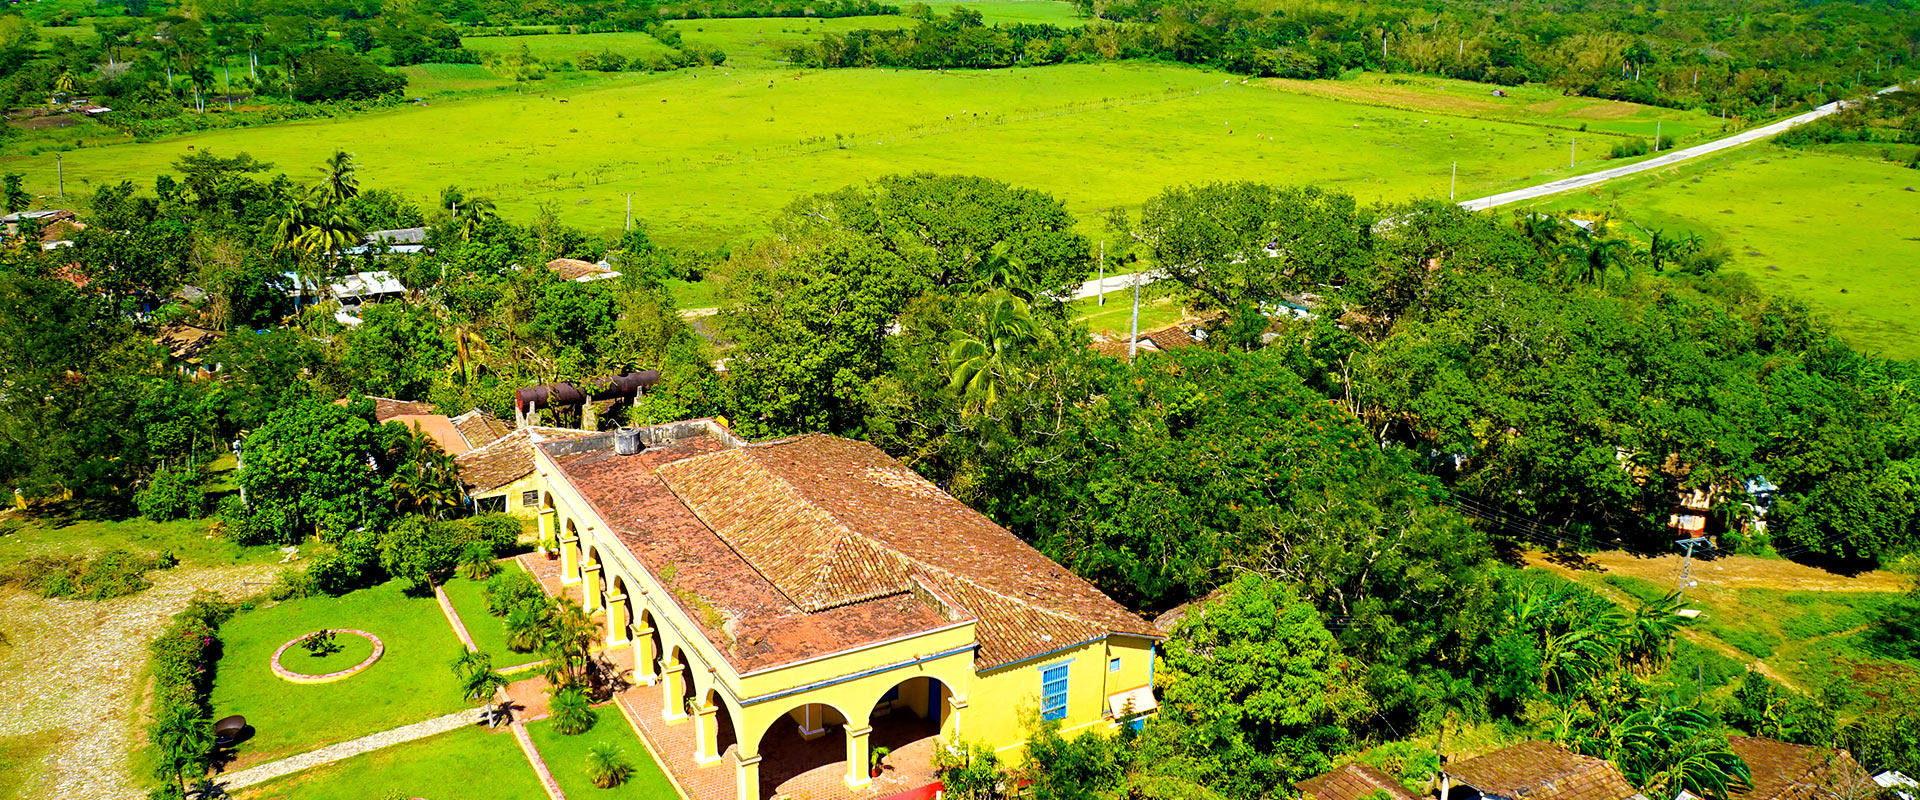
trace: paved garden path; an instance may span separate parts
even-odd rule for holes
[[[464,709],[455,713],[351,740],[221,776],[216,782],[229,792],[297,772],[394,745],[424,738],[483,721],[482,710]]]
[[[449,597],[440,586],[434,585],[434,592],[439,606],[458,638],[469,652],[477,652],[478,649],[463,621],[452,604]]]
[[[513,735],[541,782],[550,800],[566,800],[566,796],[552,776],[547,764],[534,745],[522,721],[517,718],[510,723]]]

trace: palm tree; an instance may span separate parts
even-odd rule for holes
[[[353,155],[344,151],[336,151],[317,170],[323,174],[323,182],[319,191],[320,197],[329,206],[340,204],[356,196],[359,192],[355,174],[356,168]]]
[[[403,512],[420,513],[438,520],[448,509],[460,507],[465,491],[459,480],[457,463],[417,425],[389,438],[386,456],[393,469],[389,485]]]
[[[485,358],[490,354],[491,348],[485,339],[470,325],[457,325],[452,328],[451,337],[455,344],[455,367],[463,383],[472,383],[478,377]]]
[[[606,789],[616,787],[622,784],[632,775],[634,768],[621,749],[607,743],[598,743],[589,748],[586,759],[588,773],[591,781],[598,788]]]
[[[1736,753],[1732,752],[1724,738],[1714,734],[1702,734],[1670,746],[1660,754],[1661,768],[1643,779],[1641,784],[1648,795],[1658,797],[1677,796],[1682,789],[1706,800],[1726,800],[1735,793],[1748,791],[1753,787],[1749,767]]]
[[[569,736],[583,733],[592,728],[597,718],[584,691],[578,687],[557,687],[552,687],[552,695],[549,702],[549,712],[553,731]]]
[[[1661,599],[1644,604],[1630,616],[1622,618],[1624,624],[1617,634],[1621,656],[1651,669],[1657,667],[1665,661],[1673,638],[1679,629],[1681,601],[1678,592],[1670,592]]]
[[[996,405],[1009,383],[1020,375],[1022,369],[1015,363],[1015,354],[1043,340],[1045,332],[1036,323],[1026,302],[1003,290],[983,298],[984,307],[971,321],[977,324],[975,332],[958,331],[947,355],[950,386],[964,398],[969,409],[983,411]]]
[[[550,607],[543,604],[533,603],[523,603],[509,610],[504,620],[506,642],[510,650],[519,653],[531,652],[539,648],[544,640]]]
[[[546,627],[541,646],[542,655],[548,660],[544,668],[545,677],[556,687],[569,688],[584,688],[594,677],[593,645],[599,640],[600,629],[580,606],[562,601],[546,618]]]
[[[490,655],[483,651],[462,653],[452,664],[452,669],[460,684],[463,698],[472,703],[486,703],[489,728],[493,726],[496,705],[492,702],[499,691],[508,684],[508,680],[493,669]]]
[[[479,232],[486,222],[497,217],[495,206],[491,200],[483,197],[470,197],[456,203],[453,209],[454,224],[464,241],[471,241]]]
[[[186,704],[170,705],[150,731],[150,738],[155,747],[158,761],[155,765],[156,776],[167,780],[178,781],[184,794],[190,780],[205,776],[208,761],[215,745],[211,724],[202,709]]]

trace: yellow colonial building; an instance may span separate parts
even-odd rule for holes
[[[1150,686],[1157,629],[871,445],[819,434],[749,444],[710,419],[533,443],[539,523],[560,542],[559,574],[592,613],[604,615],[607,647],[634,665],[633,679],[658,707],[630,710],[685,792],[704,798],[722,777],[727,798],[760,800],[791,775],[811,774],[799,753],[831,747],[836,794],[872,794],[869,752],[885,741],[899,754],[914,740],[923,775],[928,744],[984,743],[1016,759],[1025,736],[1023,715],[1058,719],[1067,733],[1114,727],[1154,708]]]

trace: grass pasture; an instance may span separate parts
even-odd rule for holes
[[[547,796],[528,762],[507,730],[490,731],[477,727],[462,729],[368,753],[298,773],[236,793],[241,800],[385,800],[392,797],[475,800],[533,800]]]
[[[84,195],[103,181],[147,183],[190,147],[222,154],[246,151],[300,176],[337,148],[356,154],[363,186],[393,189],[424,200],[452,182],[492,197],[508,217],[527,221],[541,203],[557,203],[565,220],[590,230],[617,229],[630,191],[635,211],[668,244],[710,247],[760,231],[766,218],[798,194],[829,190],[868,177],[910,171],[981,174],[1060,195],[1084,221],[1113,206],[1131,206],[1167,185],[1218,179],[1334,185],[1368,200],[1445,195],[1451,162],[1458,160],[1460,196],[1469,197],[1566,174],[1566,131],[1360,105],[1243,85],[1225,74],[1163,65],[1100,64],[965,72],[859,70],[772,73],[718,68],[628,76],[576,90],[459,99],[347,117],[213,132],[65,153],[67,191]],[[55,172],[51,156],[0,158],[0,170],[24,172],[30,191],[50,193]]]
[[[1868,352],[1895,358],[1920,357],[1920,229],[1920,173],[1883,160],[1755,145],[1698,161],[1606,184],[1589,191],[1541,201],[1537,209],[1609,211],[1615,220],[1631,221],[1626,231],[1663,229],[1673,233],[1692,231],[1729,248],[1729,268],[1751,275],[1764,291],[1805,301],[1854,346]]]
[[[217,716],[243,714],[257,733],[238,746],[235,767],[244,767],[450,713],[464,707],[449,665],[463,650],[433,598],[407,597],[391,582],[340,597],[311,596],[238,613],[220,629],[223,650],[211,699]],[[382,659],[362,672],[331,684],[297,684],[282,680],[270,671],[271,654],[284,642],[323,628],[356,628],[378,635],[387,647]],[[288,659],[298,664],[307,655],[290,647]]]
[[[785,67],[785,47],[813,41],[825,33],[843,34],[860,29],[900,29],[917,25],[918,21],[899,15],[834,18],[793,18],[783,17],[677,20],[668,23],[680,32],[683,43],[717,47],[727,54],[726,69]]]
[[[473,64],[421,64],[401,68],[401,72],[407,76],[409,82],[407,90],[410,95],[434,97],[457,92],[485,91],[510,85],[512,81],[497,75],[483,65]]]
[[[1530,123],[1600,133],[1651,138],[1656,134],[1673,137],[1678,144],[1725,135],[1720,118],[1692,110],[1670,109],[1595,98],[1567,96],[1557,89],[1540,84],[1512,87],[1428,76],[1372,73],[1362,73],[1338,80],[1263,79],[1257,83],[1282,91],[1350,102],[1439,114]],[[1611,140],[1596,137],[1591,140],[1595,148],[1611,146]]]
[[[462,39],[462,45],[468,49],[481,54],[501,54],[518,52],[521,47],[526,47],[529,53],[550,64],[561,60],[574,61],[580,54],[610,51],[630,58],[654,54],[663,54],[672,49],[642,31],[586,34],[547,34],[508,36],[468,37]]]

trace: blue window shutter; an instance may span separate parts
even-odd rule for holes
[[[1068,678],[1069,664],[1063,663],[1044,668],[1042,674],[1041,716],[1046,720],[1056,720],[1065,718],[1067,712]]]

